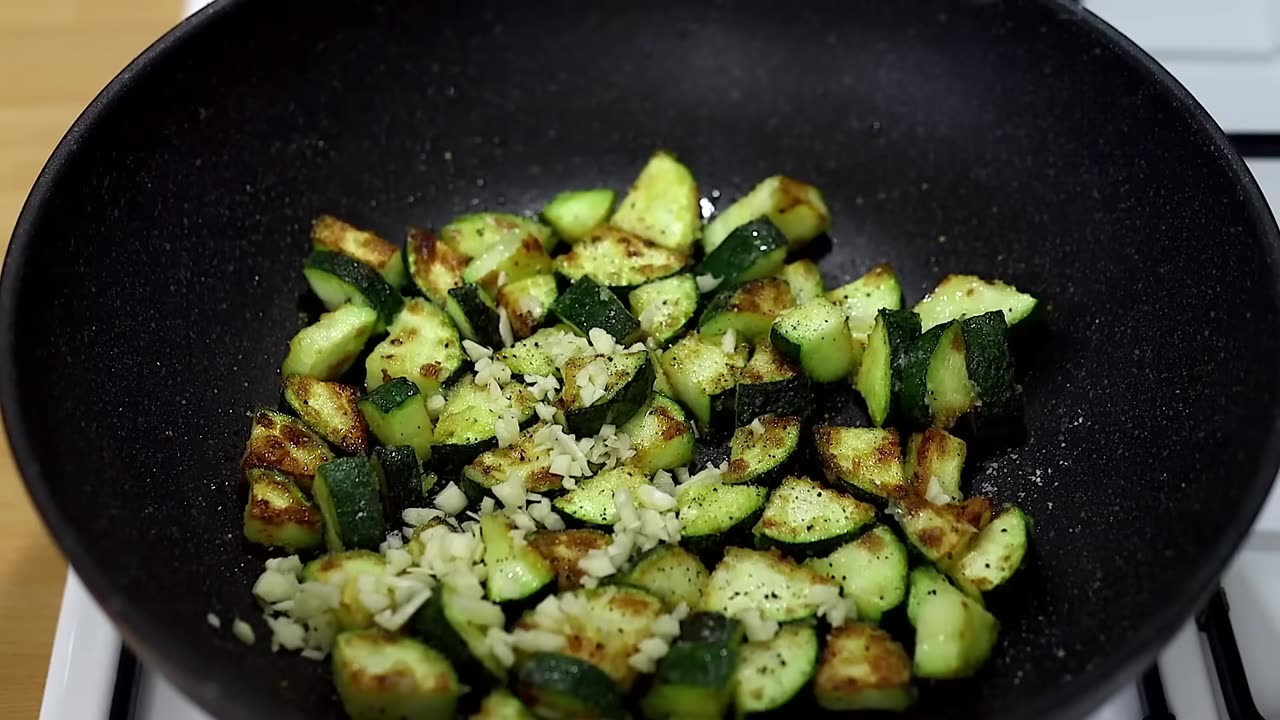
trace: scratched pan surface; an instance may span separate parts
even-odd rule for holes
[[[977,491],[1024,505],[1038,521],[1033,557],[1015,586],[992,602],[1005,626],[993,663],[973,680],[926,688],[910,717],[1067,717],[1079,715],[1136,672],[1203,598],[1257,512],[1277,465],[1276,406],[1280,356],[1276,228],[1251,177],[1204,113],[1163,71],[1091,16],[1041,2],[754,2],[690,5],[665,0],[609,12],[599,3],[375,3],[277,0],[219,4],[159,42],[100,96],[59,147],[24,210],[4,268],[0,307],[0,393],[13,448],[39,510],[77,570],[143,658],[208,708],[225,717],[336,718],[327,666],[244,646],[205,625],[205,613],[257,617],[248,589],[263,556],[239,539],[242,490],[235,473],[251,407],[276,398],[278,362],[297,327],[308,221],[326,211],[399,238],[409,224],[437,224],[472,208],[532,211],[560,188],[625,185],[655,146],[675,150],[724,203],[775,171],[811,180],[824,189],[835,212],[834,248],[821,262],[829,283],[844,282],[879,262],[895,264],[912,303],[947,270],[998,276],[1037,293],[1048,305],[1047,320],[1020,359],[1028,396],[1028,442],[981,464],[972,480]]]

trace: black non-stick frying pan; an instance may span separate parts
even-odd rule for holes
[[[912,303],[946,271],[1006,278],[1047,302],[1046,320],[1019,359],[1028,398],[1028,440],[977,468],[975,488],[1027,508],[1037,521],[1033,555],[1017,583],[992,601],[1005,629],[993,662],[974,679],[925,687],[912,717],[1068,717],[1083,713],[1138,670],[1204,598],[1255,516],[1280,462],[1277,428],[1280,334],[1276,225],[1249,173],[1205,112],[1152,60],[1090,14],[1049,2],[666,2],[611,8],[591,2],[338,2],[334,0],[229,1],[218,4],[166,36],[116,79],[76,123],[37,182],[16,228],[0,286],[0,397],[15,456],[39,508],[73,565],[139,654],[203,705],[224,717],[338,717],[326,665],[245,646],[205,625],[205,613],[258,618],[249,589],[264,556],[239,537],[243,490],[236,472],[252,406],[275,401],[285,343],[299,326],[308,221],[326,211],[394,237],[475,208],[530,211],[562,188],[625,185],[655,146],[672,149],[697,172],[705,195],[731,200],[764,176],[783,171],[823,187],[835,214],[832,249],[821,264],[830,282],[844,281],[883,261],[895,264]]]

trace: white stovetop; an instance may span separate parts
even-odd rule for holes
[[[1280,31],[1280,0],[1086,0],[1085,6],[1107,19],[1154,55],[1199,98],[1223,127],[1232,132],[1280,132]],[[68,579],[41,710],[41,720],[79,720],[107,717],[121,645],[119,635],[72,572]],[[1273,493],[1250,539],[1223,580],[1237,628],[1248,628],[1236,636],[1247,668],[1269,668],[1280,639],[1280,581],[1280,494]],[[1192,623],[1188,623],[1161,656],[1160,663],[1171,705],[1178,717],[1200,720],[1221,717],[1213,675],[1206,664],[1201,640]],[[145,668],[140,677],[136,707],[138,720],[213,720]],[[1091,720],[1129,720],[1140,716],[1136,693],[1130,688],[1099,710]],[[1250,165],[1274,207],[1280,207],[1280,160],[1250,161]],[[1280,685],[1264,682],[1257,671],[1250,681],[1257,705],[1270,717],[1280,717]],[[187,15],[204,6],[210,0],[183,0]]]

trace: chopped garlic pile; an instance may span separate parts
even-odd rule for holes
[[[707,274],[703,274],[695,277],[695,281],[700,293],[704,294],[714,291],[721,283],[723,279]]]
[[[610,545],[603,549],[594,549],[588,552],[579,563],[579,567],[585,574],[582,580],[584,587],[594,587],[603,579],[614,574],[624,567],[636,553],[649,550],[661,543],[674,543],[680,540],[680,521],[676,511],[677,501],[673,496],[652,485],[640,486],[635,497],[626,489],[617,489],[614,494],[614,503],[619,515],[614,527]]]
[[[641,641],[636,652],[628,658],[628,664],[640,672],[651,673],[655,671],[657,664],[669,651],[671,644],[680,633],[680,623],[689,615],[689,608],[682,602],[669,613],[656,619],[650,627],[651,636]]]
[[[593,360],[579,370],[574,378],[574,382],[579,392],[580,403],[584,406],[590,406],[605,395],[608,381],[608,370],[605,362],[601,357]]]
[[[737,338],[736,331],[730,327],[724,334],[721,339],[721,350],[726,354],[730,354],[734,352],[737,346]]]

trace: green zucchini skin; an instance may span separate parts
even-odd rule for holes
[[[774,223],[765,216],[738,226],[713,250],[702,260],[695,274],[706,275],[720,280],[722,288],[729,288],[759,278],[774,274],[782,268],[787,252],[787,239]]]
[[[632,343],[639,337],[641,329],[638,321],[612,291],[588,276],[583,276],[574,281],[560,296],[552,307],[552,312],[585,337],[592,328],[601,328],[618,342],[624,345]]]
[[[516,679],[515,692],[538,717],[564,720],[624,720],[628,717],[625,695],[614,680],[593,664],[570,656],[556,653],[538,652],[532,654],[520,665]]]
[[[335,459],[320,466],[316,474],[313,492],[325,522],[325,538],[328,549],[334,552],[349,549],[375,549],[385,540],[386,532],[379,478],[375,469],[367,458],[355,456]]]
[[[971,433],[974,438],[992,443],[1016,440],[1024,433],[1023,418],[1024,401],[1022,389],[1015,380],[1013,360],[1008,347],[1008,329],[1001,311],[992,311],[960,321],[966,350],[966,365],[979,402],[977,409],[969,415]]]
[[[390,285],[375,269],[343,254],[326,250],[316,250],[304,261],[303,272],[313,290],[329,310],[334,310],[349,299],[371,307],[379,314],[380,329],[390,324],[403,306],[404,300],[398,290]]]
[[[377,447],[372,451],[371,460],[381,480],[386,505],[392,518],[398,518],[405,509],[427,507],[427,502],[422,471],[414,448],[407,445]]]
[[[469,283],[460,287],[451,288],[448,292],[449,297],[452,302],[447,310],[456,308],[456,312],[461,314],[462,318],[451,316],[463,337],[490,348],[500,348],[504,345],[499,328],[499,316],[494,306],[482,289],[477,285]]]
[[[359,401],[359,408],[372,433],[379,442],[387,446],[407,445],[413,448],[420,462],[430,458],[433,435],[433,425],[423,396],[415,383],[405,377],[397,377],[375,388]]]
[[[735,426],[740,428],[750,424],[756,418],[766,414],[774,414],[780,416],[807,418],[813,409],[814,401],[811,385],[807,377],[802,374],[794,378],[771,382],[750,384],[743,383],[736,386],[735,409]]]
[[[928,427],[932,422],[932,416],[928,402],[928,371],[933,357],[944,334],[951,325],[942,324],[933,327],[921,334],[908,348],[902,373],[902,390],[900,400],[901,415],[909,424],[919,427]]]
[[[902,401],[904,374],[911,347],[920,333],[920,318],[911,311],[881,309],[877,314],[862,364],[858,370],[856,384],[867,403],[872,422],[879,427],[890,425],[903,414]]]
[[[681,636],[659,663],[652,687],[642,703],[643,713],[648,720],[665,720],[679,718],[703,720],[718,720],[723,717],[733,697],[734,678],[744,634],[741,623],[713,612],[700,612],[692,615],[683,623]]]

